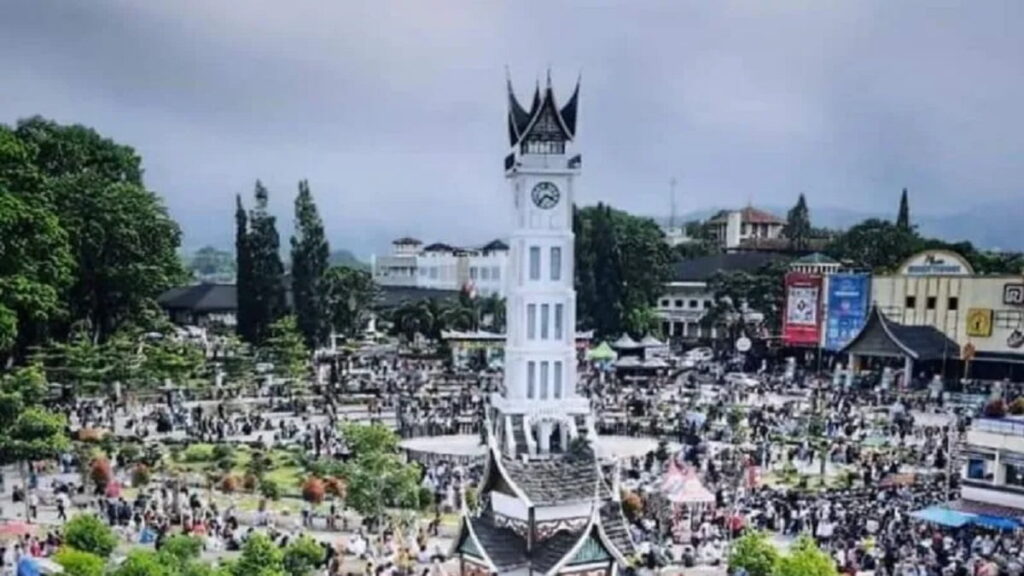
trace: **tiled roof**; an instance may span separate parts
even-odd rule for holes
[[[233,311],[237,310],[237,296],[235,284],[213,284],[205,283],[191,286],[171,288],[158,296],[157,301],[163,308],[171,310],[188,310],[194,312],[204,312]]]
[[[480,250],[484,252],[497,251],[509,251],[509,245],[503,241],[499,239],[495,239],[480,248]]]
[[[776,254],[755,252],[738,252],[712,255],[681,261],[675,264],[672,277],[673,281],[707,281],[717,272],[741,271],[752,272],[773,261],[786,261],[785,257]]]
[[[532,558],[532,567],[535,572],[546,573],[568,554],[584,534],[578,531],[562,530],[540,543],[533,553]]]
[[[472,529],[484,551],[499,570],[522,566],[529,563],[526,551],[526,541],[511,529],[499,527],[494,524],[493,519],[489,514],[484,514],[478,517],[467,519],[472,525]]]
[[[523,461],[503,458],[502,465],[512,481],[521,488],[535,505],[551,504],[590,500],[594,498],[597,487],[597,471],[593,457],[587,458],[577,458],[570,455],[563,455],[549,460],[533,460]]]
[[[392,242],[392,244],[397,245],[420,245],[423,243],[418,239],[406,236],[397,239]]]
[[[601,526],[608,538],[622,556],[629,557],[635,553],[634,545],[628,531],[628,527],[622,514],[621,504],[615,501],[608,501],[600,509]]]
[[[768,224],[773,224],[784,225],[786,221],[768,212],[749,206],[739,210],[741,217],[741,221],[745,223]],[[726,222],[730,213],[736,211],[732,210],[721,210],[709,219],[709,223],[722,223]]]
[[[859,333],[843,348],[842,353],[851,352],[856,354],[869,355],[894,352],[909,355],[915,360],[926,361],[948,358],[955,359],[961,355],[959,345],[933,326],[927,325],[903,325],[887,319],[878,307],[872,307],[867,320]]]
[[[794,263],[809,264],[839,264],[839,262],[819,252],[815,252],[799,258]]]
[[[439,242],[435,242],[424,247],[423,250],[425,252],[456,252],[461,250],[453,246],[443,243]]]

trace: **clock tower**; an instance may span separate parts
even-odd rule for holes
[[[577,176],[581,167],[581,158],[574,150],[579,84],[563,106],[558,106],[549,76],[545,90],[536,89],[529,110],[521,106],[508,82],[508,127],[511,150],[505,161],[505,173],[510,186],[516,217],[511,239],[507,294],[507,341],[505,353],[504,391],[491,398],[493,434],[504,452],[512,456],[544,457],[567,450],[571,438],[594,434],[588,400],[576,392],[577,366],[575,343],[574,237],[572,227],[572,208]]]

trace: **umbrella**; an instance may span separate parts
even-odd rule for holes
[[[8,521],[0,525],[0,539],[7,539],[20,537],[26,535],[32,534],[36,531],[36,526],[26,522],[20,521]]]

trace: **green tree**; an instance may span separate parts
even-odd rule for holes
[[[752,337],[757,332],[777,333],[781,328],[781,315],[784,297],[784,276],[787,270],[785,264],[780,261],[767,263],[753,272],[739,271],[719,271],[708,281],[708,288],[714,296],[712,305],[703,316],[702,323],[708,327],[715,327],[724,332],[729,339],[733,340],[745,333]],[[762,317],[759,324],[754,322],[758,314]]]
[[[380,424],[362,424],[351,423],[343,425],[342,435],[350,451],[355,455],[367,453],[397,453],[399,442],[399,437],[392,429]]]
[[[235,278],[237,270],[236,265],[236,256],[230,253],[208,245],[197,250],[188,260],[187,267],[194,277],[201,280],[211,279],[218,281],[228,281]]]
[[[62,547],[54,556],[54,560],[64,569],[63,574],[70,576],[103,576],[105,569],[105,562],[104,558],[88,552],[82,551],[67,547]]]
[[[314,349],[326,340],[330,327],[326,303],[326,294],[322,285],[327,271],[330,249],[325,235],[323,223],[319,215],[307,181],[299,181],[299,191],[295,201],[295,232],[291,239],[291,256],[292,288],[295,314],[298,327],[310,349]]]
[[[481,320],[481,325],[494,332],[504,332],[506,327],[506,303],[505,299],[496,294],[480,299],[479,306],[479,312]]]
[[[109,558],[118,545],[118,538],[110,527],[96,515],[84,512],[73,517],[64,525],[64,542],[74,549],[94,554],[102,558]]]
[[[369,272],[345,266],[334,266],[327,270],[322,281],[322,289],[325,295],[326,315],[329,319],[331,327],[339,334],[353,336],[359,332],[377,294],[377,289]]]
[[[304,385],[309,375],[310,352],[306,347],[303,339],[297,328],[295,317],[289,315],[278,320],[270,328],[270,335],[265,341],[262,352],[264,357],[274,364],[274,372],[278,377]]]
[[[811,537],[803,534],[790,549],[789,553],[780,558],[778,563],[777,576],[837,576],[838,572],[835,562],[828,554],[820,549]]]
[[[245,244],[251,272],[247,286],[238,285],[238,291],[248,291],[251,302],[250,317],[245,320],[252,334],[251,343],[259,344],[269,336],[271,326],[285,314],[285,289],[283,276],[284,270],[280,255],[280,243],[275,219],[268,211],[268,190],[257,180],[255,188],[255,206],[248,216],[249,230]]]
[[[236,210],[235,215],[236,229],[235,242],[237,271],[236,276],[237,319],[236,329],[239,336],[248,343],[256,343],[256,335],[254,329],[254,324],[256,312],[251,292],[253,285],[252,259],[250,254],[248,217],[240,195],[236,195]]]
[[[250,535],[243,546],[241,556],[230,568],[231,576],[285,576],[283,560],[284,555],[280,548],[264,533],[257,532]]]
[[[910,256],[922,248],[922,240],[913,229],[904,229],[888,221],[876,219],[869,219],[852,227],[834,239],[826,249],[827,253],[838,260],[848,262],[858,267],[863,267],[878,273],[892,272]]]
[[[407,340],[412,341],[418,333],[427,337],[433,334],[436,322],[436,305],[432,305],[430,301],[422,300],[423,301],[405,303],[392,311],[391,316],[392,327],[395,333],[403,335]]]
[[[804,194],[801,193],[795,206],[788,211],[786,225],[784,226],[783,233],[790,241],[792,247],[797,250],[806,250],[812,230],[809,211]]]
[[[370,425],[348,424],[342,430],[344,438],[354,457],[344,465],[343,472],[347,489],[346,503],[361,514],[379,518],[387,507],[419,508],[423,503],[419,501],[419,469],[414,465],[404,462],[398,453],[398,438],[394,431],[379,424]]]
[[[910,231],[911,229],[908,196],[907,188],[903,188],[900,201],[896,224],[899,229],[906,231]]]
[[[747,531],[733,543],[728,559],[728,565],[730,573],[738,569],[744,569],[749,576],[776,576],[779,559],[779,552],[764,533],[757,531]]]
[[[577,325],[586,327],[595,326],[594,311],[596,307],[596,281],[594,277],[595,255],[594,251],[592,219],[589,210],[586,218],[578,206],[573,205],[573,219],[575,270],[574,282],[577,302]]]
[[[307,576],[324,562],[326,555],[324,547],[316,540],[308,536],[301,536],[288,543],[284,550],[283,561],[284,571],[290,576]]]

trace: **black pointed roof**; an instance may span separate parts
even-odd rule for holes
[[[574,91],[565,106],[558,108],[549,76],[547,85],[542,95],[538,85],[535,89],[530,109],[526,110],[516,98],[510,79],[507,80],[509,104],[508,123],[510,145],[515,146],[525,138],[539,119],[546,114],[550,114],[561,128],[565,139],[571,140],[575,137],[579,94],[579,79],[576,85]]]

